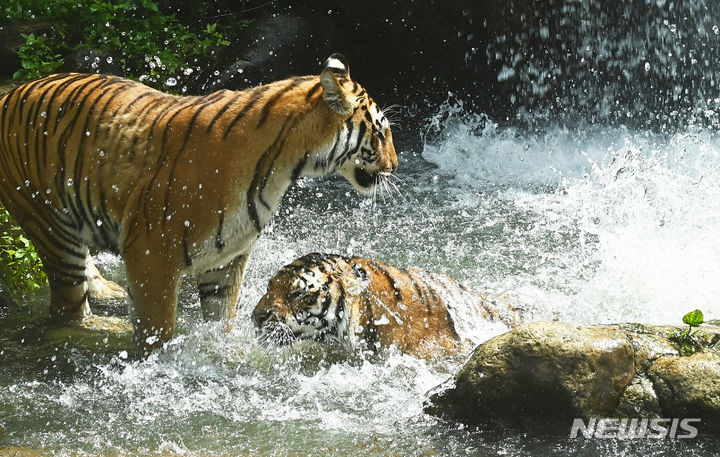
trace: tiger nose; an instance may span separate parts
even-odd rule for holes
[[[383,172],[389,172],[391,173],[396,171],[398,167],[398,161],[397,157],[394,152],[394,149],[392,149],[392,154],[381,163],[380,162],[380,167]]]

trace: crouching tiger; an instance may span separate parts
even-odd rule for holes
[[[251,314],[255,324],[268,337],[280,344],[291,342],[298,338],[331,341],[351,347],[362,341],[370,350],[395,344],[401,351],[420,356],[430,356],[438,348],[450,351],[462,348],[464,344],[458,333],[453,317],[453,307],[463,303],[471,306],[474,312],[485,320],[498,322],[507,327],[513,326],[520,318],[518,310],[489,296],[471,291],[448,276],[416,269],[401,269],[373,260],[357,257],[350,258],[337,255],[313,253],[304,256],[285,266],[269,281],[268,289]]]
[[[87,297],[122,296],[122,288],[100,277],[89,255],[89,247],[113,251],[124,257],[135,340],[146,352],[173,337],[178,289],[184,274],[196,276],[205,319],[230,319],[234,315],[247,258],[264,226],[268,224],[287,188],[301,176],[341,173],[359,192],[370,193],[398,167],[389,122],[367,92],[350,78],[348,63],[337,53],[326,61],[319,76],[296,77],[238,92],[223,90],[204,96],[176,96],[162,93],[137,82],[113,76],[93,74],[57,74],[17,87],[0,97],[0,200],[35,244],[50,280],[50,314],[57,319],[78,319],[90,313]]]

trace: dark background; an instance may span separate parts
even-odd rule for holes
[[[438,110],[438,105],[449,99],[463,101],[465,108],[486,114],[497,123],[523,125],[533,129],[547,122],[572,126],[600,123],[669,131],[696,122],[717,126],[716,112],[720,101],[716,74],[720,66],[720,4],[715,0],[411,0],[317,1],[217,0],[205,2],[204,17],[198,17],[196,0],[159,0],[160,8],[187,24],[232,18],[253,21],[228,38],[231,44],[218,51],[212,60],[218,75],[203,76],[189,82],[188,93],[203,94],[222,88],[240,89],[292,75],[317,73],[322,61],[333,52],[343,53],[350,63],[352,77],[365,86],[380,106],[400,105],[402,119],[410,132]],[[13,55],[0,56],[0,73],[13,74]],[[80,62],[69,61],[63,70],[85,70]],[[417,134],[400,132],[400,141],[417,141]]]

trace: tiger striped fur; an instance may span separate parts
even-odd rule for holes
[[[474,292],[447,276],[418,269],[400,269],[372,259],[326,254],[312,253],[298,259],[282,268],[269,282],[267,291],[253,311],[252,318],[256,326],[269,338],[279,343],[289,343],[299,338],[332,341],[351,347],[360,342],[370,349],[395,345],[403,352],[423,357],[431,356],[439,349],[449,351],[462,349],[465,343],[458,334],[454,320],[454,306],[465,304],[485,320],[499,322],[509,327],[520,321],[519,310],[489,295]]]
[[[90,247],[117,252],[124,258],[135,340],[146,352],[170,339],[174,332],[178,286],[184,274],[196,276],[205,319],[230,319],[234,316],[247,258],[264,226],[268,224],[288,187],[301,176],[339,173],[361,192],[370,193],[379,182],[388,178],[398,164],[388,120],[364,89],[350,78],[348,62],[336,53],[326,61],[319,76],[296,77],[238,92],[223,90],[204,96],[176,96],[162,93],[137,82],[109,75],[87,74],[57,74],[16,87],[0,97],[0,199],[36,246],[50,280],[51,314],[56,319],[79,319],[89,314],[88,296],[122,296],[122,288],[100,277],[89,255]]]

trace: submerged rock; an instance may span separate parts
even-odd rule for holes
[[[52,341],[57,341],[56,345],[69,344],[75,348],[80,348],[92,350],[101,350],[109,352],[118,352],[132,347],[132,325],[127,319],[110,316],[89,315],[81,320],[67,323],[57,326],[52,326],[45,331],[46,336]]]
[[[554,322],[537,322],[522,325],[477,347],[466,363],[455,377],[432,392],[426,406],[427,412],[467,423],[478,424],[498,421],[518,425],[530,422],[555,422],[567,427],[568,419],[598,417],[660,418],[701,418],[709,427],[720,419],[720,354],[717,343],[720,339],[720,327],[704,324],[702,337],[697,339],[699,352],[687,357],[679,356],[678,347],[666,336],[676,328],[630,324],[606,326],[585,326]]]

